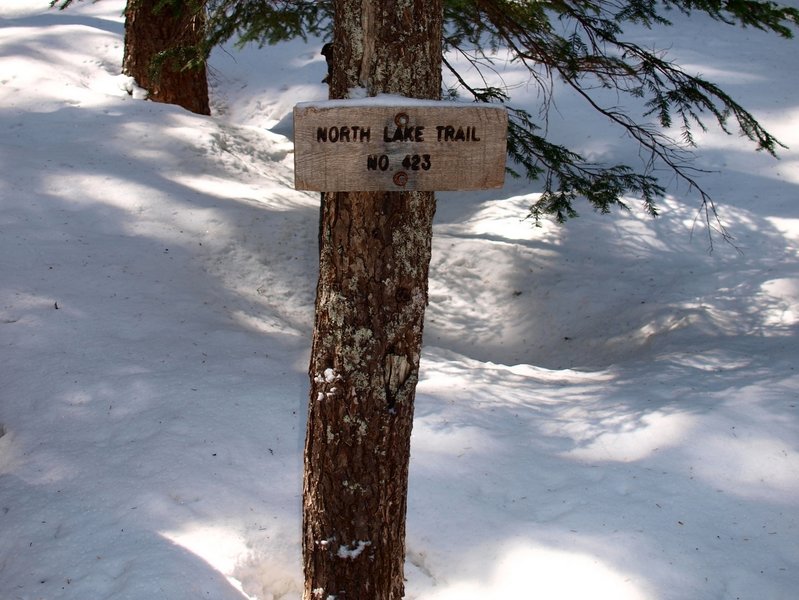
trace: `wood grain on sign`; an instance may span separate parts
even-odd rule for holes
[[[501,188],[504,182],[506,156],[507,112],[503,107],[425,103],[389,106],[360,104],[348,106],[317,104],[298,105],[294,109],[295,189],[323,191],[426,191]]]

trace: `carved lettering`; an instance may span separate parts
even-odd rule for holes
[[[417,171],[421,169],[426,171],[431,169],[432,164],[431,162],[431,154],[425,154],[421,155],[416,154],[412,155],[406,155],[402,163],[402,165],[405,169]]]
[[[437,134],[437,141],[442,142],[477,142],[481,141],[475,126],[457,127],[450,125],[440,125],[436,126]]]
[[[388,127],[384,127],[383,141],[387,143],[398,142],[424,142],[424,126],[406,127],[396,127],[393,131]]]
[[[367,155],[367,170],[377,170],[386,171],[389,167],[389,157],[384,154],[379,155]]]
[[[320,102],[309,106],[299,105],[295,108],[295,174],[297,189],[329,191],[418,190],[449,190],[482,189],[501,186],[504,175],[507,127],[507,114],[504,108],[479,105],[419,104],[411,102],[390,106],[355,103],[351,106]]]
[[[343,142],[370,142],[371,131],[370,127],[355,126],[344,126],[317,127],[316,141],[320,143],[328,142],[332,143]]]

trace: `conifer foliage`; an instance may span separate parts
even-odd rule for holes
[[[755,0],[701,1],[687,0],[624,0],[556,0],[549,2],[501,0],[448,0],[446,48],[466,59],[480,71],[492,67],[495,50],[506,49],[512,60],[524,65],[541,88],[545,110],[551,103],[555,80],[562,82],[638,144],[646,160],[639,172],[626,165],[591,165],[578,154],[548,141],[540,124],[528,112],[510,107],[509,156],[528,179],[543,181],[543,193],[530,210],[535,219],[551,213],[560,221],[576,214],[572,201],[581,196],[602,213],[614,207],[627,208],[623,198],[629,195],[640,197],[648,213],[657,214],[656,200],[665,192],[653,175],[654,169],[665,166],[700,193],[707,223],[717,222],[713,202],[695,181],[687,150],[695,145],[694,129],[705,130],[708,118],[730,134],[736,130],[755,143],[756,147],[773,155],[781,144],[758,123],[757,119],[716,84],[688,73],[667,59],[666,53],[625,40],[624,25],[669,26],[668,11],[704,12],[720,22],[756,27],[789,38],[799,19],[797,9]],[[444,64],[474,100],[508,103],[508,91],[496,86],[473,87],[466,83],[449,61]],[[609,89],[644,102],[645,112],[637,117],[616,106],[603,105],[600,91]],[[668,138],[662,129],[679,126],[681,141]]]
[[[756,118],[718,85],[673,63],[665,50],[645,47],[625,39],[625,26],[669,27],[671,13],[703,13],[723,24],[755,28],[791,39],[799,23],[799,10],[768,0],[444,0],[443,66],[455,83],[447,93],[485,102],[503,103],[509,110],[508,152],[511,159],[510,174],[536,182],[532,191],[543,192],[529,210],[536,220],[550,214],[560,222],[577,215],[575,201],[582,197],[601,213],[627,207],[625,198],[638,197],[649,214],[657,215],[657,201],[665,193],[654,172],[665,167],[699,193],[707,225],[718,224],[713,202],[696,181],[690,151],[695,144],[695,133],[714,123],[729,134],[739,133],[753,142],[757,149],[775,155],[782,144],[760,125]],[[182,64],[179,73],[201,65],[214,47],[231,39],[268,45],[298,37],[319,36],[329,40],[335,18],[332,0],[129,0],[128,10],[142,3],[154,5],[153,15],[178,10],[206,20],[202,39],[175,38],[169,47],[158,49],[148,69],[157,75],[164,64]],[[562,82],[637,144],[644,161],[638,166],[593,164],[575,151],[547,139],[547,112],[553,101],[556,82]],[[508,89],[490,82],[499,62],[507,58],[526,67],[542,92],[542,109],[535,115],[513,106]],[[637,115],[601,102],[602,90],[611,89],[644,104],[645,110]],[[479,85],[459,71],[454,57],[460,57],[478,72]],[[663,131],[678,126],[680,139],[671,139]],[[52,0],[51,5],[66,8],[74,0]]]
[[[543,192],[529,210],[536,220],[550,214],[560,222],[576,215],[575,201],[582,197],[601,213],[627,207],[625,198],[638,197],[649,214],[656,215],[664,190],[653,173],[665,167],[699,193],[706,223],[725,231],[718,222],[713,201],[696,182],[690,151],[695,144],[694,132],[714,123],[727,133],[739,133],[753,142],[756,148],[774,155],[782,144],[760,125],[756,118],[715,83],[689,73],[670,60],[664,49],[646,48],[625,38],[625,26],[671,27],[670,13],[703,13],[724,24],[758,28],[786,38],[792,37],[799,21],[799,10],[767,0],[444,0],[444,68],[455,83],[448,93],[480,101],[505,104],[509,111],[508,152],[512,162],[508,172],[535,182],[533,190]],[[238,35],[244,43],[253,41],[264,45],[295,37],[328,34],[334,18],[332,1],[209,0],[209,43],[217,44]],[[556,82],[562,82],[637,144],[644,161],[638,166],[593,164],[575,151],[548,140],[545,125]],[[542,92],[542,110],[535,115],[514,106],[508,90],[501,85],[489,84],[499,62],[507,58],[526,67]],[[602,103],[602,91],[610,89],[632,98],[646,107],[639,116]],[[460,57],[477,70],[480,86],[460,72],[453,57]],[[663,131],[678,126],[681,138],[672,140]]]

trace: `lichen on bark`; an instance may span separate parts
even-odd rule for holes
[[[352,192],[325,194],[315,325],[310,367],[311,385],[306,439],[303,502],[303,551],[305,575],[305,600],[315,598],[318,591],[343,599],[400,600],[404,591],[405,518],[413,406],[420,359],[435,200],[432,192]],[[440,99],[442,6],[440,0],[335,0],[333,63],[330,78],[330,98],[346,98],[352,88],[365,87],[370,95],[385,92],[420,98]],[[334,384],[317,375],[332,368],[341,379]],[[357,540],[362,552],[352,552],[352,541]]]

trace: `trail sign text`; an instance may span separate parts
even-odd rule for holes
[[[295,185],[297,189],[324,191],[421,191],[482,189],[503,187],[506,153],[507,114],[504,108],[486,105],[458,105],[453,103],[413,102],[388,106],[361,104],[346,106],[340,101],[299,104],[294,108]]]

